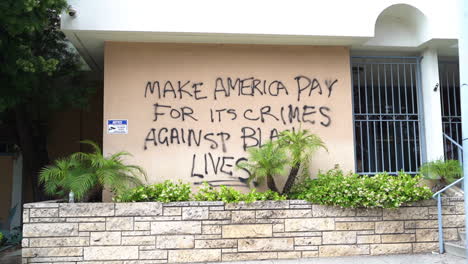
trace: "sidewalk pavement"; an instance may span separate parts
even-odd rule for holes
[[[291,260],[277,260],[255,261],[226,262],[230,264],[291,264],[295,263],[304,264],[466,264],[466,259],[445,254],[440,255],[438,254],[422,254],[420,255],[401,255],[379,256],[364,256],[344,257],[322,258]]]
[[[344,257],[322,258],[283,260],[250,261],[232,262],[223,262],[223,264],[291,264],[295,263],[304,264],[466,264],[466,259],[445,254],[441,255],[437,254],[422,254],[420,255],[401,255],[379,256],[366,256]],[[19,250],[0,256],[0,263],[5,264],[21,264],[21,251]]]

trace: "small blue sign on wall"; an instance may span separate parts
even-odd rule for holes
[[[110,134],[128,134],[128,120],[107,120],[107,133]]]

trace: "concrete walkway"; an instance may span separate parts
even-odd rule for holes
[[[0,264],[20,264],[21,262],[21,249],[13,249],[11,250],[7,250],[3,252],[0,252]]]
[[[227,262],[230,264],[290,264],[296,263],[305,264],[466,264],[466,259],[444,254],[443,255],[435,254],[423,254],[421,255],[403,255],[381,256],[367,256],[345,257],[323,258],[292,260],[278,260],[254,261],[232,262]]]

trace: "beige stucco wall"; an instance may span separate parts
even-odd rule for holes
[[[166,179],[180,179],[191,182],[212,181],[216,184],[243,186],[238,177],[246,178],[246,173],[235,169],[235,162],[245,156],[242,128],[248,134],[255,130],[258,137],[260,128],[262,142],[268,139],[272,129],[283,130],[301,126],[317,134],[325,141],[329,151],[319,151],[313,158],[311,173],[332,168],[336,163],[346,170],[352,170],[354,166],[351,84],[350,78],[349,49],[344,47],[284,46],[183,44],[117,43],[110,42],[105,44],[104,101],[104,117],[103,146],[105,155],[125,149],[134,155],[128,161],[142,166],[147,170],[150,182],[157,182]],[[130,132],[126,135],[107,135],[107,119],[128,119]],[[227,97],[225,92],[217,92],[214,100],[215,89],[221,89],[221,81],[227,90],[228,76],[235,82],[237,78],[246,79],[243,84],[251,87],[252,82],[259,83],[256,89],[244,88],[240,96],[238,86]],[[193,129],[198,138],[201,129],[202,138],[199,146],[188,146],[188,129]],[[311,85],[303,89],[299,99],[297,76],[306,76],[311,79]],[[299,108],[301,122],[289,120],[289,105]],[[181,110],[184,106],[187,114],[184,121],[179,118],[171,118],[171,109]],[[259,117],[262,107],[264,112],[271,108],[270,112],[273,116],[265,114],[263,120],[249,120],[244,117],[255,119]],[[156,84],[153,94],[147,87],[148,81],[152,86],[157,80],[160,85],[161,99]],[[163,90],[168,80],[174,86],[175,94],[166,86],[165,98]],[[176,131],[179,135],[180,145],[174,137],[172,145],[170,135]],[[179,80],[182,85],[190,81],[183,89],[189,93],[177,91]],[[155,121],[155,103],[172,107],[158,107],[158,115]],[[225,132],[230,136],[224,135],[225,142],[224,151],[221,136],[216,134]],[[215,109],[226,109],[221,115],[221,123]],[[302,89],[309,82],[304,78],[299,81]],[[196,96],[192,85],[197,83],[204,83],[197,86],[199,91]],[[249,146],[257,141],[246,137],[245,142]],[[164,136],[168,136],[169,146],[164,142]],[[158,142],[158,134],[162,128],[161,137]],[[270,95],[268,87],[273,82]],[[180,137],[183,132],[185,143]],[[173,117],[179,113],[174,110]],[[156,146],[153,140],[156,135]],[[253,81],[250,77],[261,81]]]

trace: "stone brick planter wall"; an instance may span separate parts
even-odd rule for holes
[[[145,263],[181,263],[272,259],[362,255],[403,254],[437,251],[437,211],[434,200],[426,201],[398,209],[344,209],[310,204],[306,202],[293,200],[258,202],[247,204],[227,204],[215,202],[141,203],[95,203],[85,204],[43,203],[25,204],[24,215],[23,263],[45,262],[50,263],[103,263],[122,264]],[[463,200],[446,199],[444,207],[445,240],[458,240],[460,230],[464,227]]]

